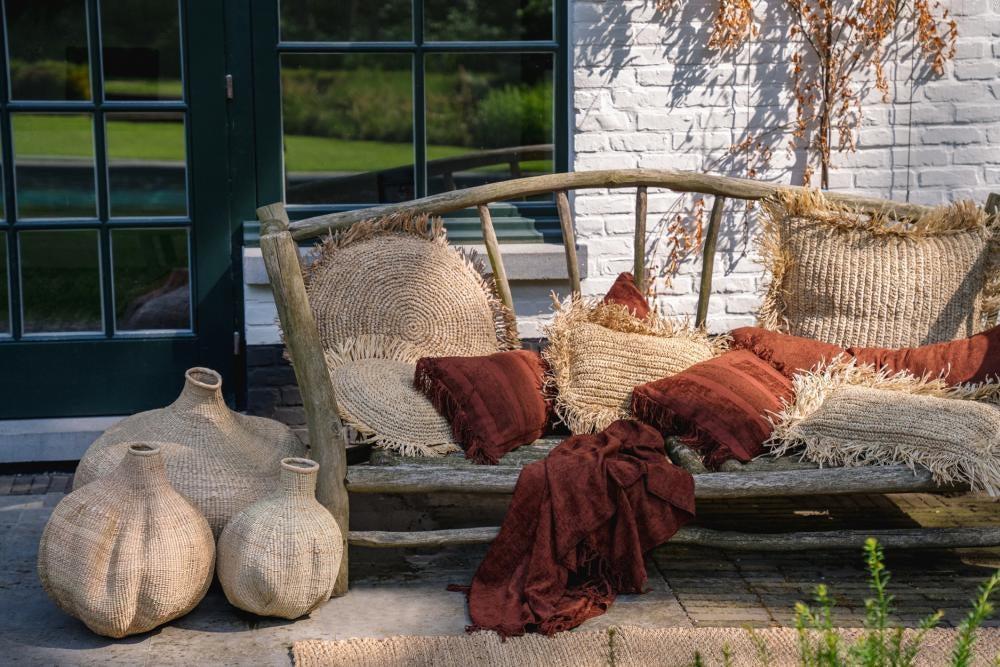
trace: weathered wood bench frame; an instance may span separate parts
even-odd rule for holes
[[[574,228],[568,195],[570,190],[594,188],[636,188],[634,275],[638,285],[645,282],[645,248],[648,187],[714,196],[704,247],[696,323],[704,326],[710,297],[715,252],[726,199],[759,200],[783,189],[798,189],[758,181],[681,171],[631,169],[564,173],[511,180],[431,196],[408,202],[318,216],[290,223],[283,202],[258,208],[262,236],[260,243],[285,338],[303,399],[312,453],[321,466],[317,497],[334,514],[348,543],[368,547],[428,547],[489,542],[497,533],[494,527],[413,532],[349,531],[348,493],[511,493],[520,470],[512,466],[451,466],[428,463],[385,466],[347,466],[345,438],[336,408],[336,399],[324,360],[316,323],[306,297],[297,242],[314,239],[366,219],[394,213],[439,214],[471,208],[478,209],[485,247],[502,301],[514,307],[510,287],[488,207],[489,203],[554,193],[562,231],[571,292],[580,294],[580,279]],[[765,471],[738,471],[739,465],[722,472],[695,474],[696,498],[706,500],[864,493],[962,492],[962,487],[937,487],[926,470],[912,470],[903,466]],[[981,528],[951,528],[761,534],[725,532],[693,527],[683,529],[672,541],[733,549],[801,550],[859,546],[867,536],[877,536],[888,548],[1000,546],[1000,525]],[[927,210],[924,206],[840,193],[827,193],[828,198],[871,211],[883,211],[902,219],[913,219]],[[697,473],[690,450],[673,446],[670,457]],[[348,590],[346,549],[335,594]]]

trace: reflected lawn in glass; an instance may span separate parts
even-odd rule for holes
[[[103,331],[100,262],[97,230],[22,231],[18,234],[23,333],[31,334],[81,332],[99,332]]]
[[[431,194],[506,179],[552,172],[553,116],[553,56],[549,54],[429,54],[426,59],[427,77],[427,145],[462,146],[465,150],[463,158],[428,164],[428,187]]]
[[[86,12],[85,0],[7,0],[4,4],[8,43],[11,98],[18,100],[86,100],[91,99]]]
[[[15,176],[18,213],[21,218],[77,217],[94,217],[96,213],[93,119],[91,114],[13,113],[11,117],[15,166]]]
[[[7,238],[6,233],[0,231],[0,335],[8,335],[10,331],[9,292],[8,265],[7,258]]]
[[[413,134],[411,57],[407,54],[301,55],[282,55],[283,124],[287,178],[286,196],[289,203],[361,203],[403,201],[414,196],[412,138]]]
[[[111,217],[137,216],[182,216],[187,214],[184,115],[179,112],[153,114],[131,113],[110,113],[106,115],[106,140],[108,148],[109,204]]]
[[[516,40],[549,40],[553,38],[553,0],[548,0],[424,0],[425,40],[430,41],[493,41]]]
[[[335,0],[280,0],[280,24],[281,40],[289,41],[408,41],[412,38],[411,21],[412,0]]]
[[[111,100],[174,100],[183,98],[180,48],[179,3],[165,0],[101,0],[102,52],[105,98]]]
[[[131,229],[112,231],[112,247],[116,324],[116,331],[169,330],[187,330],[191,329],[188,244],[188,235],[185,229]]]

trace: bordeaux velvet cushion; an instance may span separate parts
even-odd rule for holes
[[[839,346],[798,336],[771,331],[760,327],[741,327],[730,332],[732,348],[751,351],[759,358],[769,363],[780,372],[790,378],[798,373],[814,369],[819,363],[831,361],[838,356],[844,353],[845,349]]]
[[[657,428],[665,435],[678,435],[702,454],[707,465],[714,467],[731,458],[746,462],[758,455],[773,430],[767,414],[780,412],[782,401],[792,400],[793,392],[792,382],[772,366],[747,350],[732,350],[710,360],[698,363],[675,375],[639,386],[633,391],[632,412],[636,418]]]
[[[553,407],[543,396],[545,363],[536,351],[516,350],[478,357],[425,357],[416,362],[415,383],[450,423],[454,440],[465,450],[466,457],[481,463],[496,464],[502,456],[519,446],[530,443],[543,435],[551,421]]]
[[[952,385],[990,381],[997,382],[1000,377],[1000,325],[965,339],[920,346],[915,348],[890,349],[876,348],[848,348],[848,352],[862,362],[880,367],[886,367],[894,372],[904,370],[918,376],[926,374],[937,376],[943,373],[945,381]]]
[[[649,315],[650,309],[647,299],[635,285],[633,273],[623,272],[617,278],[603,299],[603,303],[625,305],[635,317],[644,318]]]

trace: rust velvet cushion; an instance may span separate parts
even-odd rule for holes
[[[894,372],[904,370],[918,376],[928,375],[937,376],[943,373],[945,381],[951,385],[991,381],[997,382],[1000,375],[1000,325],[970,337],[953,341],[930,344],[913,348],[890,349],[878,348],[848,348],[847,352],[862,362],[880,367],[886,367]]]
[[[675,375],[639,386],[633,391],[632,410],[636,418],[657,428],[665,435],[679,435],[688,444],[701,453],[707,465],[714,467],[731,458],[746,462],[760,454],[773,429],[767,413],[777,413],[793,395],[792,383],[786,376],[748,350],[732,350],[712,359],[695,364]]]
[[[635,286],[633,273],[623,272],[617,278],[603,299],[603,303],[623,305],[636,317],[641,319],[649,316],[650,310],[648,302],[644,294]]]
[[[537,352],[526,350],[514,350],[477,357],[425,357],[416,362],[415,383],[451,425],[453,438],[465,451],[466,457],[480,463],[496,464],[506,453],[522,445],[530,443],[542,436],[550,425],[553,413],[551,404],[543,395],[545,363]]]
[[[839,346],[799,336],[768,330],[761,327],[741,327],[729,332],[732,339],[731,348],[751,351],[759,358],[769,363],[780,372],[790,378],[797,373],[813,370],[819,363],[831,361],[838,356],[844,353],[845,349]]]

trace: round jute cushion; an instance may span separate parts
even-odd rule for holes
[[[229,522],[219,539],[217,571],[226,597],[233,605],[259,615],[294,619],[309,613],[331,597],[343,555],[344,545],[341,532],[331,513],[316,501],[315,492],[318,463],[307,459],[285,458],[280,463],[280,481],[273,493],[240,512]]]
[[[361,336],[341,343],[325,354],[338,404],[338,411],[345,425],[354,430],[358,436],[355,440],[398,451],[405,456],[437,456],[457,450],[448,421],[438,413],[432,403],[414,384],[417,359],[426,355],[419,348],[403,341],[383,336]]]
[[[305,456],[305,448],[289,427],[273,420],[239,414],[229,409],[221,395],[222,379],[218,372],[205,368],[191,368],[185,374],[185,386],[176,401],[167,407],[139,413],[123,420],[109,429],[90,446],[80,463],[74,479],[74,488],[79,488],[114,469],[132,442],[152,442],[162,449],[170,482],[202,511],[217,536],[235,513],[269,493],[276,483],[278,464],[283,457]]]
[[[38,570],[43,587],[60,608],[84,622],[93,632],[115,638],[145,632],[189,612],[203,598],[212,579],[215,551],[213,536],[207,521],[193,504],[169,485],[160,449],[148,444],[131,444],[113,472],[74,491],[60,501],[46,525],[39,545]]]
[[[358,223],[345,232],[327,239],[317,248],[316,258],[305,271],[306,290],[317,324],[324,349],[333,349],[337,343],[369,334],[390,336],[417,345],[430,356],[472,356],[485,355],[516,346],[516,329],[513,317],[496,296],[491,281],[487,282],[475,261],[447,245],[441,219],[415,218],[394,218]]]

